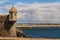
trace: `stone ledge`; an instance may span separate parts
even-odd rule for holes
[[[60,40],[60,39],[56,39],[44,38],[19,38],[13,37],[15,38],[11,37],[0,37],[0,40]]]

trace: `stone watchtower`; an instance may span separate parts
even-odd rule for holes
[[[8,15],[0,15],[0,36],[3,37],[16,37],[16,30],[15,23],[17,20],[17,11],[13,6],[10,10]]]
[[[16,8],[12,7],[9,12],[9,19],[10,27],[9,32],[10,30],[10,36],[16,37],[16,29],[15,25],[14,25],[17,20],[17,12]]]
[[[17,10],[13,7],[12,7],[9,12],[9,21],[16,21],[17,19]]]

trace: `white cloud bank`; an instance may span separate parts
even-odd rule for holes
[[[35,3],[29,4],[21,3],[17,3],[16,6],[18,11],[20,15],[19,16],[19,21],[22,22],[29,22],[36,23],[34,22],[39,23],[41,22],[46,23],[60,23],[60,3],[44,3],[46,4],[42,3]]]
[[[18,2],[19,3],[15,3],[15,7],[17,8],[18,14],[18,22],[21,23],[60,23],[60,3],[56,2],[58,3],[39,3],[37,2],[30,4]],[[10,6],[8,5],[4,5],[6,6],[1,8],[0,6],[1,11],[2,9],[3,8],[7,8],[9,10],[11,8],[11,4]],[[2,13],[3,13],[3,12],[2,11]]]

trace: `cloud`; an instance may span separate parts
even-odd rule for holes
[[[18,13],[18,21],[16,22],[21,23],[60,23],[60,3],[56,2],[57,3],[41,3],[35,2],[30,4],[19,2],[18,2],[14,4],[16,6],[13,6],[17,9]],[[0,6],[0,11],[1,15],[2,13],[6,14],[7,12],[7,15],[9,11],[12,6],[11,7],[12,4],[8,5],[6,5]],[[5,11],[4,12],[4,10],[5,10]]]
[[[19,13],[21,16],[19,21],[24,22],[33,22],[31,23],[40,22],[38,23],[42,22],[45,22],[50,23],[48,22],[55,23],[60,23],[60,4],[59,6],[60,3],[44,3],[46,4],[42,3],[34,2],[36,3],[29,4],[21,3],[17,3],[16,8],[17,8]],[[23,14],[23,15],[22,16],[22,14]],[[23,16],[24,16],[24,17],[23,18]]]

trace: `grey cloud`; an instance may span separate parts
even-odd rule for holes
[[[37,3],[28,4],[24,3],[16,3],[15,6],[17,8],[18,14],[18,19],[17,24],[18,22],[21,23],[60,23],[60,3],[47,3],[49,4]],[[11,4],[10,6],[8,5],[6,5],[3,7],[4,6],[0,7],[1,10],[5,9],[9,10],[11,8]],[[3,13],[3,11],[0,11],[1,12]]]
[[[19,7],[21,6],[18,7],[17,5],[18,8],[22,8],[18,10],[20,14],[24,13],[24,14],[20,16],[23,16],[25,14],[24,18],[21,17],[19,20],[21,22],[26,22],[31,23],[29,22],[33,23],[37,22],[35,23],[44,23],[42,22],[47,23],[59,23],[60,21],[60,10],[59,12],[60,9],[58,8],[60,5],[59,6],[60,3],[54,3],[44,4],[36,3],[34,4],[35,3],[29,5],[31,6],[28,6],[28,5],[24,7]],[[21,20],[21,18],[22,18],[22,19]]]

